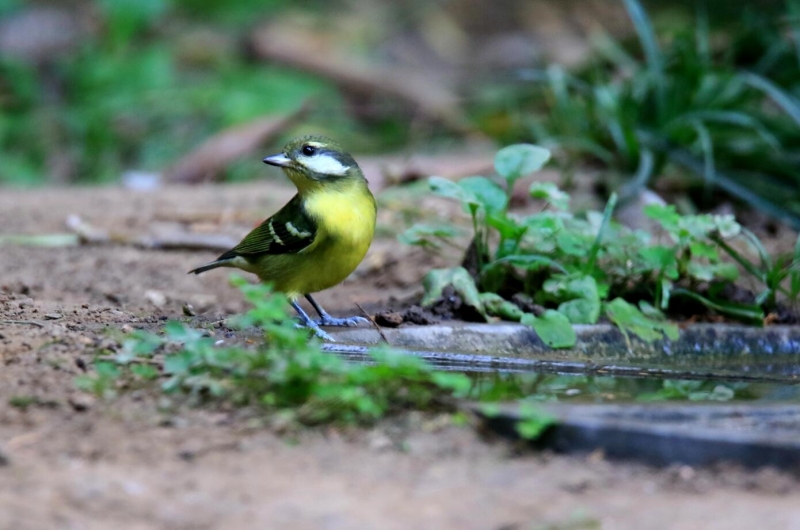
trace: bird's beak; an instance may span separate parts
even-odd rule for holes
[[[282,153],[274,155],[263,158],[263,162],[267,164],[279,167],[287,167],[292,163],[291,159],[286,156]]]

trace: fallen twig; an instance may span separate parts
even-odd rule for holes
[[[363,314],[372,324],[375,328],[385,343],[389,344],[389,342],[383,331],[372,316],[368,314],[360,304],[356,303],[355,304]]]
[[[293,113],[278,117],[267,117],[230,127],[212,136],[191,152],[176,162],[165,174],[165,181],[175,183],[198,183],[216,180],[229,163],[248,154],[278,135],[297,122],[310,109],[310,104],[306,103]]]
[[[20,325],[32,325],[40,328],[44,328],[44,324],[38,321],[32,320],[0,320],[0,324],[4,324],[13,325],[13,324]]]
[[[49,234],[27,235],[18,235],[6,235],[0,236],[0,245],[13,245],[26,246],[49,247],[57,247],[76,246],[78,241],[74,234]]]
[[[223,252],[235,246],[236,242],[234,238],[225,235],[209,234],[178,233],[169,235],[133,237],[110,233],[89,224],[76,215],[70,215],[66,222],[67,227],[78,235],[80,243],[86,245],[95,245],[112,244],[127,245],[145,249],[170,250],[206,250],[218,252]]]

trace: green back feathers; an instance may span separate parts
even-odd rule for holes
[[[311,244],[316,234],[316,225],[304,210],[300,196],[296,195],[284,207],[253,230],[235,247],[221,256],[219,260],[228,259],[238,256],[248,257],[260,254],[282,254],[298,252]]]

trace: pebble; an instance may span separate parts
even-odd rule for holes
[[[87,394],[75,394],[69,397],[68,402],[73,409],[78,412],[83,412],[89,410],[93,406],[95,402],[95,398]]]
[[[192,317],[197,315],[192,305],[188,303],[184,303],[182,307],[183,314],[188,317]]]
[[[64,317],[63,316],[63,315],[59,313],[48,313],[44,315],[45,319],[50,320],[58,320]]]
[[[392,327],[392,328],[400,326],[403,322],[403,315],[397,312],[384,312],[376,315],[375,318],[378,325],[386,327]]]
[[[167,298],[164,294],[159,291],[153,290],[147,290],[144,294],[145,299],[147,300],[155,306],[160,307],[166,304]]]

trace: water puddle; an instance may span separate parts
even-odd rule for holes
[[[755,375],[743,369],[741,363],[716,370],[696,370],[681,367],[670,368],[553,360],[537,360],[475,354],[412,350],[399,350],[400,353],[420,357],[438,370],[467,373],[473,381],[470,398],[475,400],[506,401],[522,399],[546,402],[606,403],[678,401],[689,402],[800,402],[800,381],[793,375],[759,373]],[[355,345],[325,344],[326,350],[352,362],[370,362],[370,355],[365,347]]]

